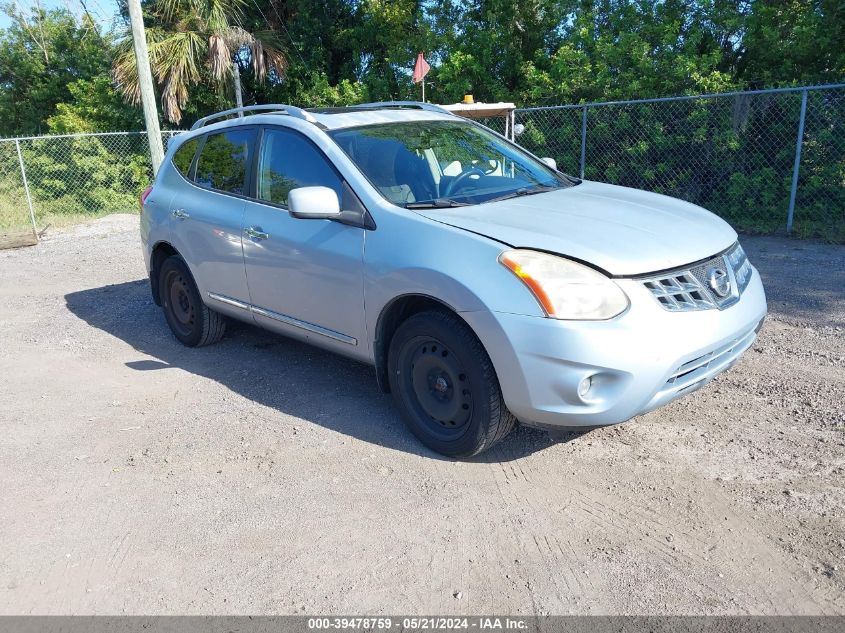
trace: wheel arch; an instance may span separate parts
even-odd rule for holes
[[[158,272],[162,263],[169,257],[175,255],[182,257],[179,252],[169,243],[162,240],[155,244],[151,252],[149,276],[150,280],[152,297],[155,304],[160,307],[161,303],[159,289],[159,276]]]
[[[433,296],[417,293],[410,293],[395,297],[382,308],[376,323],[375,335],[373,343],[373,351],[377,380],[380,389],[385,393],[390,392],[387,368],[387,361],[390,341],[400,324],[415,314],[429,310],[441,310],[453,314],[459,318],[472,330],[471,326],[461,317],[460,312],[446,302]]]

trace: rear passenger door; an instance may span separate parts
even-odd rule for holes
[[[189,181],[173,199],[171,213],[173,246],[182,254],[194,276],[204,302],[220,311],[249,319],[249,295],[243,263],[241,236],[243,219],[257,132],[256,127],[239,127],[207,134],[202,141],[188,176]]]
[[[243,251],[246,273],[255,320],[266,327],[354,356],[364,356],[363,255],[365,229],[325,219],[296,219],[287,211],[288,195],[293,188],[318,185],[331,188],[338,194],[342,209],[349,208],[354,194],[344,184],[343,179],[319,148],[301,133],[288,128],[264,127],[258,152],[253,200],[247,201],[244,217]]]

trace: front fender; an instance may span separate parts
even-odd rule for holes
[[[488,310],[542,316],[542,311],[530,291],[507,269],[498,262],[498,257],[507,246],[495,240],[425,218],[408,210],[392,213],[379,213],[377,231],[368,232],[365,238],[365,274],[364,283],[366,318],[370,357],[375,360],[374,342],[377,335],[379,318],[391,303],[401,297],[414,295],[432,298],[458,313]]]

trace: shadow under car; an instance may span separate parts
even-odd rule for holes
[[[126,366],[137,371],[160,371],[175,367],[214,380],[248,399],[291,416],[323,426],[363,441],[431,458],[448,459],[424,447],[406,428],[390,397],[379,391],[372,367],[253,326],[231,320],[225,338],[216,345],[200,348],[183,347],[171,334],[161,311],[151,300],[148,280],[137,280],[69,293],[65,297],[67,308],[86,323],[123,341],[150,358],[125,362]],[[540,430],[520,426],[500,444],[469,461],[499,462],[517,459],[582,434],[574,431],[553,437]]]

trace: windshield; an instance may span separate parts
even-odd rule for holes
[[[576,181],[560,174],[485,128],[463,121],[416,121],[382,124],[337,130],[329,134],[384,197],[394,204],[411,208],[462,206],[572,186]]]

